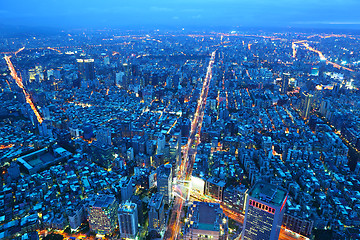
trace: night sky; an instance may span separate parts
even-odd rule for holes
[[[159,27],[163,26],[172,27],[226,27],[237,26],[244,27],[248,26],[253,27],[337,27],[360,29],[360,0],[276,0],[272,1],[266,0],[125,0],[7,0],[0,0],[0,24],[9,25],[39,26],[68,28],[85,27]]]

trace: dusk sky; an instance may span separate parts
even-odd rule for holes
[[[43,26],[70,28],[77,27],[154,27],[161,26],[178,27],[233,26],[243,26],[302,27],[342,27],[360,29],[360,1],[356,0],[278,0],[271,1],[267,0],[130,0],[126,1],[120,0],[19,0],[8,1],[0,0],[0,24],[7,25]]]

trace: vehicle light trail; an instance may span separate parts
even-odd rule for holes
[[[26,101],[30,106],[34,113],[37,119],[40,124],[43,122],[43,119],[40,114],[33,102],[29,93],[27,92],[26,91],[21,78],[17,75],[16,71],[10,59],[11,56],[5,56],[4,58],[7,64],[10,71],[10,74],[14,79],[17,85],[22,89],[26,99]]]
[[[292,46],[293,53],[292,56],[294,58],[296,58],[297,48],[296,50],[296,45],[293,41]]]
[[[47,47],[47,49],[51,50],[56,51],[59,53],[61,53],[61,51],[57,49],[51,47]]]
[[[336,68],[340,69],[344,69],[349,71],[354,72],[354,70],[340,65],[330,61],[326,59],[326,58],[322,52],[310,46],[306,41],[307,40],[303,40],[301,41],[293,42],[292,45],[293,51],[293,55],[294,59],[296,56],[296,52],[297,52],[296,48],[296,44],[301,44],[308,50],[317,53],[322,61],[326,61],[326,64],[329,64]]]
[[[21,48],[15,52],[15,56],[16,55],[20,52],[26,48],[24,47]]]
[[[10,144],[8,145],[0,145],[0,150],[5,149],[11,148],[15,145],[14,144]]]
[[[202,120],[206,104],[206,100],[212,76],[212,67],[214,63],[215,59],[215,55],[216,51],[214,51],[211,56],[207,70],[206,76],[203,85],[194,117],[194,118],[191,124],[191,128],[190,133],[186,147],[184,149],[183,159],[181,164],[180,169],[177,174],[177,179],[180,180],[189,179],[191,175],[194,157],[196,152],[193,154],[191,160],[189,156],[189,151],[195,142],[195,150],[199,141],[195,141],[195,136],[197,132],[201,130]],[[174,203],[167,230],[164,235],[164,239],[176,240],[177,236],[180,231],[180,220],[182,213],[182,208],[184,203],[184,199],[180,197],[175,197]]]
[[[305,47],[305,48],[318,54],[320,58],[320,60],[325,60],[327,64],[330,64],[339,69],[343,68],[344,69],[349,71],[354,72],[354,70],[346,67],[344,67],[340,65],[327,60],[326,58],[321,51],[317,50],[310,46],[309,45],[308,43],[302,43]]]

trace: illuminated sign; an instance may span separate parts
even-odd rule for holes
[[[270,213],[273,214],[275,214],[275,209],[266,205],[253,200],[250,200],[249,203],[249,205],[257,208]]]

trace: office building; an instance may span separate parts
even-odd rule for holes
[[[162,154],[164,152],[166,140],[165,142],[165,135],[161,133],[160,133],[157,139],[157,154]]]
[[[226,184],[226,182],[217,178],[213,177],[208,179],[207,179],[205,183],[205,195],[208,195],[216,199],[221,201],[223,200],[223,196],[224,188]]]
[[[67,213],[70,227],[74,230],[78,228],[86,218],[85,214],[85,210],[83,205],[81,204],[83,203],[80,203],[67,209]]]
[[[304,93],[303,96],[303,103],[301,111],[302,116],[304,119],[308,119],[309,118],[312,107],[313,95],[309,93]]]
[[[122,177],[119,182],[120,183],[121,195],[121,200],[124,201],[130,200],[131,196],[132,196],[134,191],[133,182],[133,178],[131,177]]]
[[[161,165],[157,170],[157,188],[158,192],[164,196],[164,203],[170,204],[169,203],[171,202],[172,198],[172,165],[170,164],[164,164],[166,165]]]
[[[274,240],[278,239],[282,223],[287,197],[287,191],[275,185],[263,182],[256,182],[249,192],[246,202],[245,218],[244,220],[242,240]]]
[[[236,187],[227,187],[224,192],[223,197],[223,203],[230,209],[237,212],[242,213],[244,212],[245,208],[246,198],[248,190],[244,185],[240,185]]]
[[[78,69],[78,74],[81,88],[87,88],[91,87],[91,88],[96,86],[95,79],[94,59],[77,59]]]
[[[282,224],[285,228],[302,235],[305,236],[310,236],[312,231],[313,226],[313,222],[311,219],[293,216],[289,214],[284,214],[283,220]]]
[[[115,84],[117,87],[121,87],[123,83],[123,79],[125,75],[125,73],[123,72],[117,72],[115,78]]]
[[[154,230],[161,232],[165,225],[164,206],[163,195],[159,193],[155,193],[151,198],[148,204],[149,212],[148,211],[149,221],[149,231]]]
[[[114,163],[115,158],[114,151],[114,147],[110,145],[103,145],[97,141],[93,142],[92,142],[87,150],[87,152],[91,161],[107,169],[110,169]]]
[[[290,73],[283,73],[282,75],[282,79],[281,94],[286,94],[287,92],[287,90],[289,85]]]
[[[117,218],[118,204],[115,197],[116,196],[104,194],[99,194],[101,195],[96,195],[92,197],[93,198],[89,201],[88,210],[88,219],[90,230],[98,234],[111,234],[115,230],[117,223]]]
[[[135,239],[136,236],[138,232],[138,211],[137,206],[136,204],[129,201],[124,202],[126,203],[121,204],[118,211],[119,229],[120,233],[120,237],[123,238]]]
[[[95,79],[94,60],[95,59],[77,59],[78,68],[78,72],[81,79],[85,81],[93,80]]]
[[[188,211],[186,216],[184,230],[184,240],[201,240],[206,239],[223,240],[227,239],[228,233],[228,219],[225,215],[220,207],[220,204],[214,203],[209,203],[194,201],[193,204],[188,207]]]
[[[96,138],[98,143],[103,146],[104,145],[112,145],[111,137],[111,133],[110,129],[106,128],[101,128],[103,129],[99,129],[96,133]]]

